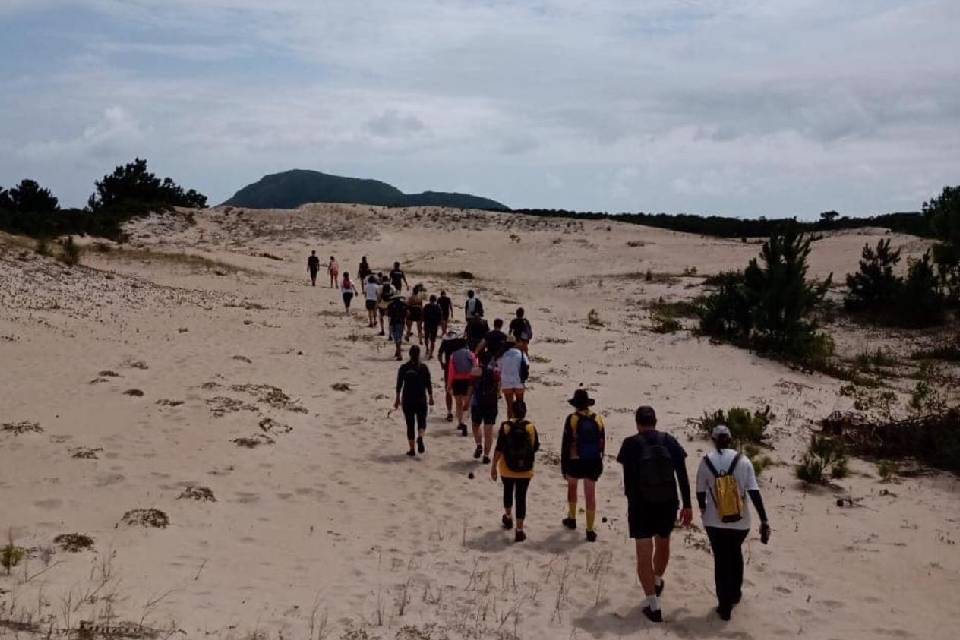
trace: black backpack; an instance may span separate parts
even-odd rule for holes
[[[488,407],[496,405],[499,399],[495,370],[491,366],[487,365],[482,367],[480,377],[477,383],[477,395],[478,403],[484,407]]]
[[[526,356],[522,354],[521,357],[521,361],[519,369],[519,375],[521,382],[525,383],[529,379],[530,371],[529,362]]]
[[[666,434],[656,432],[654,441],[650,442],[641,433],[632,437],[634,450],[625,467],[625,492],[628,497],[637,499],[645,503],[659,504],[677,502],[677,488],[673,458],[667,446]]]
[[[534,447],[527,429],[528,421],[524,420],[513,422],[506,422],[501,426],[508,426],[509,430],[505,435],[505,445],[503,453],[506,465],[513,472],[525,472],[533,470],[535,455]]]
[[[595,416],[592,414],[579,414],[576,431],[576,440],[577,454],[581,460],[597,461],[602,459],[602,445],[603,435]]]

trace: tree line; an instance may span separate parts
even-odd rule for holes
[[[49,189],[43,187],[34,180],[26,179],[8,190],[0,186],[0,230],[40,238],[49,238],[67,235],[90,235],[117,240],[122,237],[122,226],[128,220],[157,211],[165,211],[177,206],[196,208],[206,208],[207,197],[193,189],[186,190],[168,177],[161,179],[149,171],[146,160],[138,158],[127,164],[116,167],[114,171],[95,182],[95,190],[83,209],[61,209],[58,200]]]

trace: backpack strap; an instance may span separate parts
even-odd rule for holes
[[[736,468],[742,456],[743,455],[738,451],[730,465],[727,475],[733,475]]]
[[[718,479],[721,475],[717,470],[715,466],[710,459],[707,453],[704,457],[704,461],[707,467],[713,476]]]

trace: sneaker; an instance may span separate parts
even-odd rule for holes
[[[414,450],[408,450],[406,454],[407,456],[414,457],[416,454]]]
[[[504,514],[502,517],[502,525],[504,529],[508,530],[513,528],[514,523],[511,517]]]
[[[572,530],[576,529],[576,518],[564,518],[562,521],[563,526],[567,528]]]
[[[658,609],[659,610],[654,610],[647,606],[642,609],[643,613],[648,620],[655,623],[663,623],[662,611]]]
[[[379,336],[385,336],[385,332],[382,330],[379,332]]]
[[[656,596],[660,597],[662,594],[664,590],[665,584],[665,580],[664,582],[661,578],[661,582],[659,584],[655,584],[655,592]]]
[[[448,413],[446,417],[446,421],[448,422],[452,422],[454,418],[453,414],[452,413]]]
[[[461,423],[458,427],[461,433],[461,436],[466,437],[467,435],[467,431],[468,429],[466,425]]]
[[[479,459],[481,456],[483,451],[482,446],[478,445],[475,450],[473,455],[474,459]]]
[[[739,604],[741,602],[742,598],[742,593],[739,593],[733,597],[732,601],[732,605],[735,606]]]
[[[482,459],[482,463],[485,464],[490,464],[491,460],[489,457],[489,456],[484,455]]]
[[[731,617],[731,607],[718,606],[716,609],[717,614],[722,620],[726,621],[730,621]]]
[[[417,443],[417,449],[420,454],[425,453],[425,446],[422,437],[418,437],[416,441]]]
[[[595,542],[597,539],[597,535],[595,531],[589,530],[586,533],[586,540],[589,542]]]
[[[515,542],[522,542],[526,540],[526,535],[524,531],[520,529],[518,529],[515,533]]]

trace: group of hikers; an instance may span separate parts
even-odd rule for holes
[[[429,408],[435,404],[431,371],[425,361],[437,358],[443,376],[447,422],[455,422],[461,436],[468,436],[468,413],[475,447],[473,457],[490,466],[490,479],[503,482],[502,528],[514,531],[516,543],[526,540],[527,497],[540,444],[538,428],[529,420],[525,394],[530,369],[528,355],[533,332],[523,308],[518,308],[505,333],[503,319],[495,319],[492,330],[486,320],[483,303],[472,289],[463,305],[465,327],[462,334],[453,328],[453,302],[445,292],[427,297],[424,285],[416,284],[412,290],[398,261],[388,274],[373,273],[364,256],[357,272],[363,287],[369,326],[394,341],[396,361],[402,360],[402,345],[417,336],[397,374],[394,408],[403,410],[410,458],[426,452],[424,440]],[[642,612],[652,623],[663,621],[660,599],[664,591],[672,531],[678,525],[689,528],[693,520],[691,486],[686,467],[687,453],[675,437],[658,429],[655,409],[641,405],[634,414],[637,433],[623,440],[616,459],[622,468],[629,534],[635,541],[636,571],[646,598]],[[761,542],[768,543],[770,528],[752,462],[735,448],[729,427],[718,424],[711,433],[713,448],[700,461],[693,491],[715,560],[716,614],[729,621],[735,606],[741,601],[744,565],[742,546],[752,526],[748,498],[760,520]],[[606,425],[587,389],[580,387],[567,402],[574,408],[563,423],[559,468],[567,484],[567,512],[560,525],[574,531],[578,525],[578,499],[583,483],[586,541],[596,542],[596,486],[603,473],[606,453]],[[347,313],[357,290],[346,272],[339,284]],[[307,266],[314,286],[319,264],[313,251]],[[505,400],[506,418],[496,430],[501,396]],[[327,267],[334,283],[340,271],[333,257]]]

